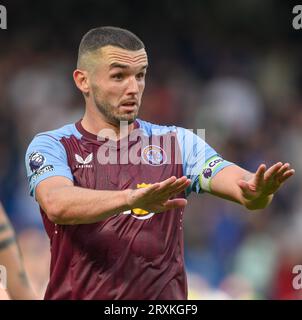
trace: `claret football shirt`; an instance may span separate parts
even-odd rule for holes
[[[138,208],[124,212],[119,212],[105,220],[97,223],[78,225],[57,225],[51,222],[40,207],[43,222],[51,243],[51,256],[50,277],[44,299],[151,299],[187,299],[187,283],[184,262],[183,223],[183,210],[176,209],[157,214]],[[129,136],[116,142],[87,132],[82,126],[80,121],[52,131],[37,134],[29,145],[25,159],[31,196],[35,196],[35,189],[41,181],[54,176],[63,176],[71,180],[75,186],[97,190],[117,190],[142,188],[154,183],[162,181],[172,176],[180,177],[185,175],[193,180],[189,188],[177,197],[186,197],[193,191],[199,193],[210,190],[210,180],[223,168],[232,164],[222,158],[200,137],[189,130],[173,126],[160,126],[137,119],[134,124],[134,129]]]

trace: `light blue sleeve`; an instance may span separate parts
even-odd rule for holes
[[[210,192],[210,187],[211,179],[220,171],[224,168],[234,164],[225,160],[210,146],[205,141],[203,135],[204,131],[199,129],[196,135],[190,130],[178,127],[177,130],[177,136],[179,143],[181,152],[184,176],[185,175],[192,180],[190,187],[186,191],[187,196],[193,191],[197,193],[201,193],[205,191]]]
[[[73,177],[69,165],[68,167],[67,156],[65,149],[59,140],[52,136],[48,134],[39,134],[33,139],[28,148],[25,157],[25,162],[30,191],[30,195],[35,197],[35,190],[38,184],[42,181],[50,177],[55,176],[63,176],[73,181]]]

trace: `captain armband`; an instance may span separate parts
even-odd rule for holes
[[[211,190],[211,181],[212,179],[215,175],[218,170],[219,172],[220,167],[224,165],[225,160],[218,155],[216,155],[207,160],[202,169],[202,171],[200,175],[199,176],[199,181],[201,189],[205,191],[210,192]]]

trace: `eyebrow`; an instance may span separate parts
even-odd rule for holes
[[[114,62],[112,63],[111,63],[109,67],[110,69],[117,68],[127,69],[131,66],[128,65]],[[148,66],[147,64],[145,65],[140,69],[143,70],[141,69],[146,69]]]

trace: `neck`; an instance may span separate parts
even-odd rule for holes
[[[93,134],[101,136],[104,135],[108,137],[112,140],[118,140],[123,138],[130,134],[130,133],[134,128],[134,123],[127,125],[122,126],[113,124],[107,121],[103,115],[98,111],[93,112],[86,107],[86,110],[83,118],[81,122],[82,125],[85,130]],[[102,133],[103,130],[103,135]]]

